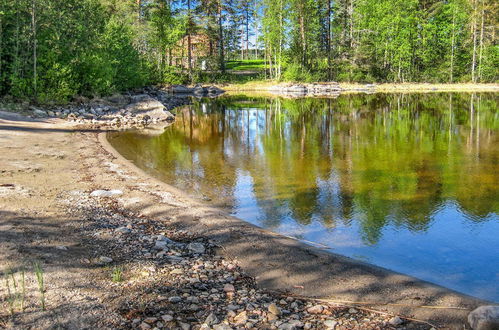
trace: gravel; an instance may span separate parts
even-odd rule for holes
[[[86,192],[70,194],[64,198],[70,212],[80,212],[93,225],[85,227],[88,239],[94,241],[97,264],[119,265],[123,270],[123,282],[115,283],[109,278],[109,290],[115,290],[118,302],[111,306],[123,317],[123,323],[117,326],[124,328],[159,329],[393,329],[403,325],[407,329],[431,329],[428,325],[405,320],[400,317],[336,304],[315,303],[313,299],[298,298],[262,290],[257,287],[255,279],[245,274],[235,261],[223,258],[215,253],[217,246],[211,241],[194,235],[188,231],[170,227],[167,222],[154,221],[126,212],[116,199],[93,197]],[[104,244],[96,238],[105,238]]]

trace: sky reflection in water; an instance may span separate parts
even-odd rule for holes
[[[216,100],[201,100],[177,113],[177,122],[160,134],[146,134],[142,132],[111,133],[110,141],[117,150],[140,167],[168,183],[191,192],[195,197],[208,196],[219,206],[229,209],[233,214],[259,226],[287,235],[328,246],[332,251],[452,288],[479,297],[499,302],[499,117],[496,94],[446,94],[391,95],[344,95],[336,99],[302,99],[296,100],[226,97]]]

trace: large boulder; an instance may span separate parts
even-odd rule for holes
[[[35,117],[40,118],[45,118],[49,115],[46,114],[48,113],[44,111],[39,109],[33,108],[33,113]]]
[[[173,85],[172,88],[172,92],[174,93],[181,94],[192,93],[193,91],[193,89],[182,85]]]
[[[499,330],[499,306],[481,306],[471,312],[468,316],[468,321],[473,330]]]
[[[149,121],[161,122],[162,121],[174,121],[174,116],[170,112],[166,110],[165,106],[159,101],[147,95],[137,95],[132,98],[132,103],[131,103],[125,107],[125,112],[133,116],[141,116]]]

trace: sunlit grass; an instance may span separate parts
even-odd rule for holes
[[[230,70],[239,71],[253,70],[257,71],[261,71],[266,68],[264,67],[266,66],[264,60],[236,60],[232,61],[227,61],[226,65],[226,69]]]

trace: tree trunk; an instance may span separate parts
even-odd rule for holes
[[[331,82],[332,78],[332,57],[331,50],[332,52],[332,47],[331,22],[332,15],[331,0],[327,0],[327,51],[328,71],[328,78]]]
[[[452,84],[453,80],[454,62],[455,44],[455,20],[456,12],[456,8],[455,6],[453,11],[452,26],[452,30],[451,49],[451,54],[450,73],[450,81]]]
[[[485,1],[481,0],[481,22],[480,35],[479,48],[478,69],[478,81],[482,81],[482,69],[483,49],[484,29],[484,18],[485,14],[484,7],[484,2]]]
[[[136,0],[137,12],[137,16],[139,22],[141,19],[141,10],[142,0]]]
[[[224,44],[223,27],[222,6],[222,0],[218,0],[217,7],[218,15],[219,35],[219,63],[220,69],[222,73],[225,73],[225,65]]]
[[[304,15],[305,15],[304,10],[304,6],[302,1],[300,1],[299,4],[299,22],[300,34],[302,50],[302,65],[306,67],[307,57],[306,51],[307,49],[306,41]]]
[[[279,56],[278,71],[275,78],[279,79],[281,78],[281,74],[282,68],[281,69],[282,63],[283,42],[284,27],[283,14],[284,9],[284,5],[283,1],[285,0],[280,0],[279,22],[280,29],[279,30]]]
[[[192,73],[192,50],[191,31],[191,1],[189,0],[187,1],[188,9],[188,18],[187,27],[188,55],[188,67],[189,75],[193,74]]]
[[[36,17],[36,0],[32,0],[32,11],[31,15],[32,21],[33,43],[33,87],[35,101],[37,98],[37,38]]]
[[[249,3],[248,6],[246,8],[246,59],[249,59]]]
[[[477,7],[477,3],[476,5],[477,0],[473,0],[473,11],[472,16],[473,14],[472,25],[472,32],[473,44],[472,63],[471,68],[472,82],[476,82],[476,76],[475,72],[476,66],[476,52],[477,44],[476,46],[477,40],[476,21]]]
[[[2,15],[0,15],[0,95],[2,92],[3,81],[2,66],[3,48],[3,26]]]

